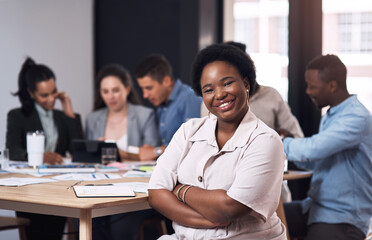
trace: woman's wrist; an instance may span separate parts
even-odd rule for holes
[[[186,203],[185,198],[186,198],[186,194],[189,190],[189,189],[193,187],[194,186],[190,185],[180,184],[180,188],[179,186],[178,189],[177,188],[175,194],[178,200],[184,203]]]
[[[181,184],[179,188],[177,189],[176,194],[175,194],[178,200],[181,201],[182,201],[182,198],[180,196],[180,192],[182,189],[183,188],[187,185]]]

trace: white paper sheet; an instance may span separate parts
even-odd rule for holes
[[[118,179],[122,177],[118,174],[108,173],[81,173],[75,174],[71,173],[73,174],[66,174],[58,175],[52,178],[52,179],[59,180],[78,180],[87,181],[107,179]]]
[[[148,193],[148,183],[142,182],[126,182],[124,183],[115,183],[112,185],[119,186],[127,186],[131,188],[134,192],[141,193]]]
[[[57,180],[42,178],[20,178],[13,177],[9,178],[6,178],[0,179],[0,185],[5,186],[22,186],[32,184],[45,183],[54,182]]]
[[[124,177],[151,177],[152,171],[138,171],[132,170],[127,172],[121,175]]]

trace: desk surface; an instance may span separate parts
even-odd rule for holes
[[[40,204],[61,207],[86,209],[101,208],[109,206],[119,206],[124,204],[139,203],[147,203],[147,194],[136,193],[136,197],[104,198],[91,198],[87,199],[77,198],[72,188],[66,189],[77,181],[59,181],[57,182],[28,185],[17,187],[12,187],[0,186],[0,202],[7,201],[34,204]],[[122,178],[120,179],[116,179],[93,181],[85,181],[81,184],[97,183],[132,182],[137,181],[144,182],[148,182],[149,178]],[[283,180],[292,180],[310,177],[313,173],[310,171],[295,171],[291,170],[283,176]],[[15,174],[1,174],[0,178],[19,176],[18,177],[24,176],[28,177],[27,175]]]
[[[60,181],[56,182],[28,185],[17,187],[12,187],[0,186],[0,208],[10,210],[21,211],[53,215],[71,217],[80,219],[80,239],[85,240],[90,240],[92,236],[91,229],[91,224],[92,218],[102,216],[133,211],[146,209],[150,208],[148,204],[148,198],[147,194],[141,193],[136,193],[136,197],[100,198],[77,198],[72,188],[67,188],[78,181]],[[85,181],[80,184],[99,183],[132,182],[148,182],[149,178],[123,178],[116,179],[93,181]],[[290,180],[310,177],[313,172],[297,171],[288,171],[283,178],[285,180]],[[1,174],[0,178],[15,177],[29,177],[28,175],[14,174]]]
[[[312,171],[304,171],[288,170],[283,176],[283,180],[294,180],[299,179],[308,178],[312,176]],[[287,223],[285,214],[284,209],[283,203],[281,198],[278,206],[277,213],[278,216],[286,227],[287,235],[287,239],[290,239]]]
[[[283,180],[293,180],[307,178],[312,176],[312,171],[304,171],[288,170],[283,176]]]
[[[147,194],[141,193],[136,193],[136,197],[128,197],[96,198],[91,198],[87,199],[77,198],[72,188],[66,189],[77,181],[58,181],[58,182],[35,184],[16,187],[12,187],[0,186],[0,201],[6,201],[6,200],[15,202],[41,204],[62,207],[85,208],[87,209],[92,208],[99,208],[107,206],[111,206],[131,203],[147,202]],[[122,178],[120,179],[116,179],[93,181],[85,181],[80,184],[88,184],[123,182],[148,182],[149,178]],[[17,176],[18,177],[23,177],[21,176],[30,177],[26,175],[12,174],[1,174],[0,178]]]
[[[17,187],[12,187],[0,186],[0,208],[3,209],[28,212],[61,216],[71,217],[80,219],[80,239],[88,240],[91,239],[91,224],[92,218],[102,216],[139,210],[149,209],[147,194],[141,193],[136,193],[136,197],[88,198],[77,198],[72,188],[67,188],[78,181],[57,181],[59,182],[36,184],[28,185]],[[149,178],[123,178],[116,179],[93,181],[85,181],[81,184],[97,183],[132,182],[148,182]],[[30,177],[26,175],[12,174],[1,174],[0,178],[15,177]]]

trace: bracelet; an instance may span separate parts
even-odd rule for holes
[[[182,202],[185,203],[185,197],[186,193],[192,186],[193,185],[189,185],[184,191],[182,197]]]
[[[176,194],[177,199],[180,201],[182,201],[182,200],[179,196],[179,194],[182,188],[186,186],[187,185],[182,184],[181,187],[178,188]]]

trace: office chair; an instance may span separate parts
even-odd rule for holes
[[[25,227],[29,225],[30,223],[28,219],[19,217],[14,217],[0,216],[0,231],[3,230],[9,230],[18,228],[19,230],[19,234],[20,240],[27,240],[26,234]]]

